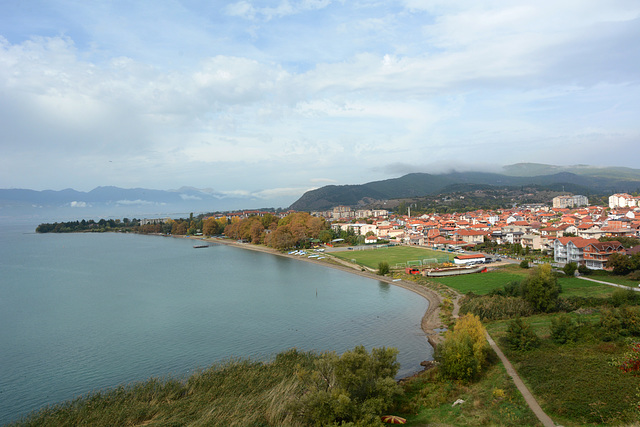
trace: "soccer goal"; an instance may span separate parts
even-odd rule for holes
[[[414,266],[422,266],[422,261],[420,260],[413,260],[411,261],[407,261],[407,267]]]
[[[428,259],[423,259],[422,262],[423,265],[432,265],[439,264],[439,262],[437,258],[432,258]]]

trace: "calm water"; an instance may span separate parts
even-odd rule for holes
[[[294,347],[305,350],[334,350],[340,353],[362,343],[367,347],[393,346],[400,350],[401,375],[420,370],[419,362],[431,358],[432,351],[418,325],[428,302],[407,290],[317,265],[220,245],[204,249],[194,249],[192,240],[121,234],[33,234],[30,229],[3,226],[0,230],[0,425],[45,405],[71,399],[88,392],[157,376],[180,376],[230,357],[268,358],[280,351]]]

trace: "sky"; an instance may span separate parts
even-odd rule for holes
[[[0,0],[0,188],[65,189],[87,190],[109,185],[127,188],[175,189],[184,186],[210,189],[227,194],[296,200],[304,191],[330,184],[358,184],[417,172],[438,173],[452,170],[494,170],[499,166],[522,162],[638,167],[640,156],[640,2],[634,0],[493,1],[489,0],[371,0],[177,1],[160,0],[146,1]]]

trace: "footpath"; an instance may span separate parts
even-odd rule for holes
[[[577,278],[584,280],[607,285],[609,286],[618,287],[624,289],[631,290],[636,292],[640,292],[640,287],[636,288],[607,282],[593,279],[581,276]]]
[[[542,409],[535,398],[519,376],[513,366],[491,337],[487,331],[486,333],[486,337],[492,349],[495,351],[502,362],[507,372],[531,409],[542,424],[546,427],[555,427],[555,424],[552,420]]]

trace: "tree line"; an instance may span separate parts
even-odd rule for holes
[[[199,235],[208,236],[225,235],[230,238],[257,244],[262,244],[280,250],[291,248],[307,248],[315,241],[327,243],[335,238],[342,237],[349,242],[355,241],[356,237],[353,233],[339,232],[332,232],[327,222],[322,218],[315,217],[305,212],[296,212],[281,218],[270,213],[260,216],[256,215],[241,219],[234,217],[207,217],[201,216],[195,217],[192,213],[189,218],[170,219],[144,224],[138,219],[102,219],[98,221],[87,220],[39,224],[35,231],[39,233],[102,232],[132,232],[144,234],[184,235]]]

